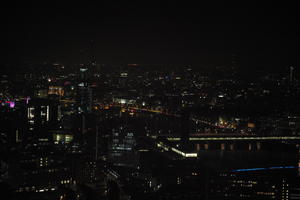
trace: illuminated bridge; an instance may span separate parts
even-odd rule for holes
[[[274,140],[279,141],[292,141],[297,140],[295,141],[300,141],[300,136],[227,136],[229,137],[221,136],[203,136],[199,137],[199,136],[197,137],[189,137],[189,140],[192,141],[270,141]],[[166,137],[167,140],[172,141],[179,141],[182,139],[179,137]]]
[[[163,149],[173,150],[176,153],[181,154],[185,157],[192,157],[189,155],[195,155],[193,153],[199,152],[201,150],[227,150],[231,151],[236,150],[244,150],[248,151],[266,149],[269,145],[273,146],[277,144],[284,144],[282,143],[296,145],[296,147],[299,147],[300,141],[300,136],[247,136],[235,135],[223,136],[225,135],[219,136],[213,135],[213,133],[210,137],[207,133],[205,136],[201,136],[195,137],[196,136],[189,137],[189,147],[192,148],[192,152],[181,152],[179,153],[171,147],[177,147],[181,142],[181,138],[177,137],[163,136],[164,137],[148,136],[153,139],[157,139],[159,147],[163,148],[164,146],[158,142],[162,141],[166,141],[171,146]]]

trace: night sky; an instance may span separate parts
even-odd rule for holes
[[[43,61],[52,62],[77,63],[85,59],[85,54],[89,54],[90,40],[94,40],[94,52],[98,63],[182,63],[217,64],[230,63],[232,54],[237,54],[244,66],[258,66],[279,67],[291,65],[297,65],[296,50],[298,16],[296,4],[277,4],[271,3],[262,5],[261,3],[253,1],[243,5],[214,1],[209,5],[205,4],[188,4],[186,0],[176,3],[169,1],[162,4],[149,1],[145,4],[122,1],[122,3],[105,3],[94,5],[71,4],[67,6],[57,5],[12,5],[1,7],[1,18],[2,30],[1,37],[3,62]]]

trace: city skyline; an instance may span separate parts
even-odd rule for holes
[[[300,199],[300,74],[297,51],[297,7],[289,3],[265,3],[253,1],[241,4],[226,1],[195,5],[189,2],[166,1],[158,3],[152,2],[101,2],[97,5],[80,3],[44,5],[40,4],[12,5],[1,8],[0,17],[1,34],[0,85],[0,195],[9,200],[171,200],[177,199],[188,200],[285,200]]]

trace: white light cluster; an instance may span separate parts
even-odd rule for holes
[[[184,157],[196,157],[198,156],[197,153],[186,153],[177,149],[173,147],[169,147],[161,142],[157,143],[157,146],[162,148],[166,151],[169,151],[170,150]]]

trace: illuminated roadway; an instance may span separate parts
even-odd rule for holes
[[[286,140],[300,140],[300,136],[243,136],[245,137],[239,136],[235,136],[237,137],[190,137],[189,140],[192,141],[236,141],[247,140],[245,141],[257,140],[261,141],[262,140]],[[178,141],[182,138],[178,137],[167,137],[166,139],[170,141]]]
[[[182,115],[167,112],[160,110],[150,109],[146,108],[142,108],[131,106],[133,107],[129,106],[120,104],[114,104],[115,107],[119,107],[128,110],[141,111],[155,113],[164,115],[166,116],[179,117]],[[235,128],[224,126],[226,125],[221,126],[217,125],[216,124],[195,118],[191,118],[191,120],[197,123],[200,123],[208,125],[215,128],[224,129],[228,129],[235,130]]]

